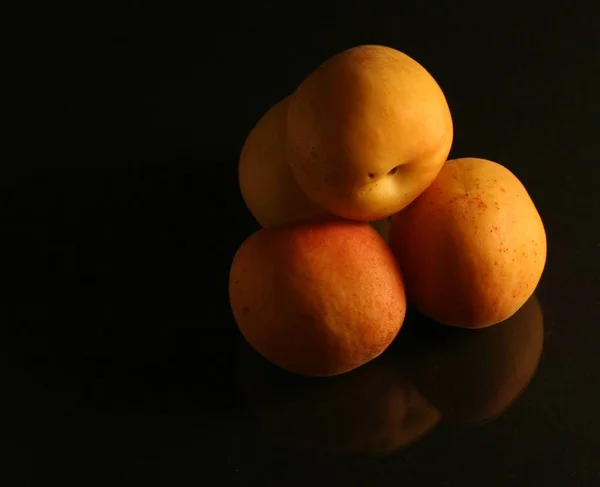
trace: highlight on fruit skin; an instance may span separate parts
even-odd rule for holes
[[[479,328],[493,325],[510,317],[528,300],[535,290],[542,275],[546,259],[546,234],[541,218],[525,187],[506,167],[488,160],[476,158],[464,158],[447,162],[434,182],[408,207],[392,217],[389,243],[403,270],[409,299],[422,313],[443,324],[471,328]]]
[[[237,325],[246,339],[261,355],[287,371],[306,376],[333,376],[355,369],[380,355],[396,336],[402,325],[406,310],[405,290],[400,269],[396,260],[386,243],[373,227],[366,223],[337,219],[320,219],[262,229],[250,236],[237,251],[231,266],[229,285],[230,302]]]
[[[434,179],[448,156],[453,138],[453,125],[449,107],[441,88],[428,71],[408,55],[386,46],[365,45],[352,48],[335,55],[307,76],[291,96],[286,125],[288,161],[299,185],[308,196],[320,206],[340,217],[362,221],[380,220],[401,210],[417,197]]]
[[[513,405],[530,383],[535,374],[542,355],[544,338],[544,327],[543,312],[537,296],[533,295],[514,315],[495,326],[479,330],[472,330],[448,327],[432,322],[423,316],[410,316],[407,322],[405,340],[398,340],[398,350],[394,349],[401,361],[407,375],[426,399],[441,413],[442,421],[452,421],[474,423],[488,422],[495,419]]]
[[[240,156],[238,168],[239,187],[246,206],[261,226],[267,227],[329,214],[305,195],[298,185],[287,162],[285,131],[285,126],[289,96],[267,110],[250,132],[243,146]]]

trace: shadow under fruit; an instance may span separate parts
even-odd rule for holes
[[[389,453],[411,444],[426,434],[438,423],[440,416],[411,384],[388,353],[357,369],[342,375],[328,378],[310,378],[293,375],[278,368],[253,351],[244,341],[240,344],[239,376],[243,395],[260,422],[277,440],[302,449],[332,454],[352,454],[356,453],[379,454]]]
[[[494,326],[479,330],[468,330],[442,326],[420,315],[403,330],[408,336],[404,341],[401,333],[394,353],[404,365],[411,380],[423,395],[440,411],[443,420],[467,422],[482,422],[494,419],[511,406],[528,384],[535,373],[542,353],[544,333],[542,309],[537,298],[533,295],[521,309],[510,318]]]

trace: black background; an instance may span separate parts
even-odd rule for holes
[[[205,485],[552,485],[599,486],[600,396],[597,389],[600,304],[600,231],[598,227],[600,40],[595,3],[571,2],[562,6],[497,3],[371,1],[367,2],[178,4],[174,2],[105,4],[40,2],[4,19],[11,28],[3,72],[11,87],[3,92],[6,110],[0,186],[3,260],[1,399],[4,485]],[[239,336],[229,309],[227,291],[228,268],[236,248],[257,226],[242,203],[237,186],[237,159],[246,134],[266,109],[291,92],[312,69],[338,51],[363,43],[390,45],[411,55],[429,70],[445,91],[456,126],[452,157],[478,156],[507,165],[526,185],[545,222],[548,238],[548,264],[536,294],[544,311],[545,349],[536,375],[524,395],[496,421],[475,427],[441,425],[422,441],[389,456],[329,456],[285,447],[268,438],[250,413],[239,385]]]

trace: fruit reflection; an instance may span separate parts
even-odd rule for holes
[[[543,314],[538,300],[534,295],[510,318],[492,327],[476,331],[451,328],[437,324],[420,315],[407,321],[406,329],[398,338],[394,353],[403,363],[416,387],[440,412],[443,420],[451,420],[471,422],[484,422],[495,418],[508,408],[528,385],[537,368],[543,348]]]
[[[293,445],[326,453],[344,454],[359,453],[381,454],[394,451],[413,443],[433,428],[439,420],[439,415],[408,381],[391,354],[385,353],[371,362],[355,370],[339,376],[323,379],[306,378],[287,373],[271,364],[255,352],[245,343],[240,343],[239,369],[242,388],[250,406],[271,434]]]

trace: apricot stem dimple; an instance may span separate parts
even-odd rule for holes
[[[398,166],[397,166],[393,168],[388,172],[388,175],[392,175],[396,173],[398,169]]]

